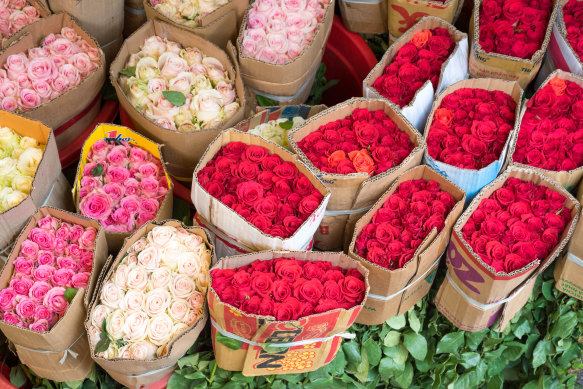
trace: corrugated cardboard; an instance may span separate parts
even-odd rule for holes
[[[556,18],[559,2],[558,0],[554,0],[554,5],[545,34],[545,37],[540,49],[533,55],[531,59],[523,59],[495,53],[488,53],[483,50],[479,42],[479,13],[481,6],[483,0],[474,0],[474,9],[470,26],[470,30],[469,34],[472,40],[472,46],[469,61],[469,70],[471,77],[487,77],[498,78],[517,81],[522,88],[526,88],[530,82],[534,79],[541,65],[550,40],[551,34]]]
[[[388,0],[388,28],[389,32],[393,38],[397,38],[401,36],[423,17],[429,15],[443,20],[449,23],[454,23],[461,10],[463,4],[463,0],[447,0],[443,2],[428,0]]]
[[[245,11],[249,4],[249,0],[232,0],[202,18],[200,27],[190,27],[173,21],[163,15],[150,5],[150,0],[143,0],[143,6],[148,20],[153,19],[157,19],[173,25],[188,32],[199,36],[223,49],[227,46],[227,41],[235,42]]]
[[[28,5],[32,6],[38,11],[40,18],[44,18],[50,15],[52,13],[51,12],[45,3],[41,0],[29,0],[27,1]],[[6,37],[2,38],[2,48],[4,48],[8,46],[10,41],[12,40],[12,36],[8,36],[10,37]],[[17,34],[18,32],[14,33]]]
[[[97,281],[107,257],[107,244],[103,231],[97,221],[51,207],[42,207],[32,216],[18,238],[9,258],[0,275],[0,289],[7,288],[14,269],[13,262],[18,256],[22,242],[27,239],[29,232],[36,227],[38,221],[48,215],[73,224],[78,224],[84,227],[94,227],[97,231],[94,254],[93,265],[87,289],[79,289],[63,317],[53,326],[49,332],[41,333],[18,327],[0,320],[0,329],[9,340],[15,344],[16,350],[21,362],[29,367],[36,375],[50,380],[62,382],[67,381],[83,380],[89,373],[93,365],[89,352],[89,348],[83,324]]]
[[[125,0],[124,9],[124,27],[123,34],[124,38],[128,37],[143,24],[144,24],[147,20],[142,0]]]
[[[321,250],[346,249],[351,238],[354,224],[377,200],[389,187],[394,180],[405,171],[420,164],[426,145],[422,137],[394,106],[386,100],[376,100],[360,98],[353,98],[321,112],[308,120],[303,125],[288,131],[288,142],[293,150],[324,183],[331,192],[330,200],[323,220],[315,236],[315,246]],[[397,125],[400,129],[408,134],[414,148],[410,154],[401,164],[378,175],[370,176],[365,173],[354,173],[346,175],[325,173],[318,170],[299,148],[297,143],[324,124],[350,116],[355,108],[366,108],[370,110],[383,110]]]
[[[569,191],[573,191],[577,186],[583,176],[583,166],[567,171],[551,171],[515,162],[512,160],[516,147],[521,121],[527,109],[526,102],[520,115],[520,120],[517,127],[516,134],[510,147],[508,162],[515,166],[533,170],[540,174],[544,175],[558,182],[562,186]],[[541,86],[542,89],[552,78],[558,78],[574,82],[583,88],[583,77],[574,75],[570,73],[560,70],[556,70],[551,73]]]
[[[233,46],[229,44],[226,52],[200,37],[175,26],[156,20],[148,20],[144,25],[125,41],[110,68],[110,79],[115,89],[121,105],[129,115],[137,131],[158,142],[165,146],[163,153],[170,174],[179,179],[189,181],[192,176],[192,172],[208,145],[218,134],[222,129],[227,128],[239,122],[244,118],[245,102],[244,87],[239,71]],[[183,133],[162,128],[136,110],[130,102],[119,83],[119,72],[124,69],[130,54],[139,52],[146,38],[156,35],[179,43],[185,47],[195,47],[200,49],[205,55],[217,58],[223,65],[231,79],[235,81],[235,89],[241,107],[218,128],[197,131],[189,133]]]
[[[54,131],[57,147],[61,150],[65,148],[83,134],[88,127],[93,123],[96,117],[100,113],[102,100],[100,92],[98,93],[94,100],[84,109],[75,116],[59,127],[54,129]]]
[[[71,28],[92,46],[98,49],[100,54],[100,64],[97,69],[82,80],[80,84],[66,91],[57,97],[30,110],[19,114],[25,117],[42,122],[49,127],[57,129],[87,108],[100,92],[105,80],[105,56],[94,39],[90,36],[67,14],[61,13],[42,18],[26,26],[13,36],[5,43],[10,45],[0,55],[0,65],[5,64],[7,59],[10,55],[25,52],[30,48],[37,47],[45,36],[51,33],[59,34],[63,27]]]
[[[339,7],[341,12],[343,25],[349,30],[355,32],[360,33],[381,34],[387,32],[388,28],[387,7],[387,0],[338,0]]]
[[[272,142],[267,141],[260,137],[232,129],[229,129],[220,133],[215,140],[211,143],[194,171],[191,198],[196,210],[203,218],[229,238],[242,244],[252,251],[273,250],[295,250],[307,247],[323,217],[326,206],[330,197],[330,193],[322,183],[299,157]],[[237,141],[252,145],[257,145],[267,148],[271,154],[277,154],[285,161],[292,162],[298,168],[300,173],[304,174],[314,186],[324,197],[319,207],[314,212],[298,229],[291,237],[284,239],[280,237],[275,237],[265,234],[234,211],[212,196],[199,184],[197,174],[215,155],[224,145]]]
[[[202,317],[192,326],[170,342],[167,346],[168,353],[161,357],[150,360],[136,360],[116,358],[108,359],[96,356],[92,346],[90,346],[90,357],[118,382],[131,389],[135,389],[155,383],[167,375],[176,368],[176,363],[188,350],[196,340],[206,324],[208,317],[208,310],[205,303]],[[146,223],[125,241],[123,246],[107,270],[102,272],[94,296],[88,309],[85,321],[85,329],[89,331],[93,309],[98,304],[102,286],[112,276],[118,265],[123,259],[131,245],[141,238],[146,236],[153,228],[160,225],[186,229],[187,231],[200,237],[211,250],[211,263],[217,263],[213,247],[206,230],[199,227],[187,227],[177,220],[166,220],[160,223],[152,222]]]
[[[572,238],[568,246],[567,251],[562,258],[558,260],[554,272],[554,276],[556,283],[556,288],[560,291],[579,300],[583,300],[583,224],[581,216],[573,233]]]
[[[303,373],[313,371],[332,361],[341,345],[341,337],[337,336],[329,340],[285,348],[276,348],[276,343],[287,343],[327,337],[344,333],[352,324],[363,307],[363,302],[348,310],[342,309],[307,316],[294,321],[277,321],[272,317],[247,314],[229,304],[224,304],[211,286],[208,296],[208,302],[212,325],[211,330],[214,352],[218,366],[225,370],[240,371],[246,376]],[[221,260],[213,269],[235,269],[249,264],[257,260],[268,260],[281,257],[313,261],[328,261],[345,269],[355,268],[364,276],[366,287],[365,300],[369,289],[368,270],[356,261],[341,253],[293,251],[266,251],[258,253],[228,257]],[[252,342],[272,345],[273,350],[243,342],[240,349],[232,350],[216,340],[217,334],[217,327],[224,331]],[[301,358],[301,362],[295,362]]]
[[[435,298],[435,303],[438,309],[455,326],[466,331],[478,331],[489,327],[497,322],[495,329],[501,332],[527,301],[537,276],[545,270],[559,255],[567,243],[577,223],[581,205],[564,189],[547,177],[533,171],[516,167],[511,167],[479,193],[474,199],[455,225],[450,243],[447,249],[447,261],[448,273]],[[462,236],[462,228],[482,200],[489,197],[496,189],[500,188],[509,177],[513,177],[534,182],[556,191],[567,197],[566,206],[571,209],[572,219],[560,237],[560,241],[548,257],[531,263],[524,268],[508,274],[495,274],[494,269],[482,261],[478,255],[474,254],[472,249]]]
[[[431,287],[441,257],[449,242],[453,225],[462,212],[465,200],[465,194],[463,190],[425,165],[421,165],[413,168],[404,173],[392,184],[390,188],[363,217],[359,219],[353,232],[348,255],[357,260],[368,269],[371,288],[369,295],[360,314],[356,320],[358,324],[373,325],[381,324],[393,316],[403,314],[425,296]],[[439,232],[434,228],[417,249],[410,261],[405,264],[402,269],[392,270],[384,268],[361,257],[355,250],[355,243],[363,228],[370,224],[377,210],[383,207],[384,203],[397,189],[402,182],[416,179],[434,180],[439,183],[441,189],[451,194],[455,201],[455,205],[447,216],[444,229]]]
[[[402,113],[415,127],[418,131],[423,132],[428,114],[429,114],[434,98],[447,87],[461,80],[468,78],[468,39],[466,34],[459,31],[451,24],[432,16],[424,16],[416,25],[411,28],[394,43],[389,48],[378,63],[371,71],[363,81],[363,96],[382,100],[389,101],[376,90],[372,86],[375,80],[383,74],[385,67],[391,63],[394,57],[401,47],[410,42],[412,37],[418,32],[426,29],[441,28],[447,29],[456,43],[454,50],[448,59],[443,64],[436,92],[430,80],[426,81],[422,87],[416,92],[414,97],[408,105],[399,109]]]
[[[427,120],[425,133],[427,137],[432,123],[435,110],[438,109],[444,97],[462,88],[483,89],[490,91],[498,90],[507,93],[512,97],[516,104],[515,119],[513,129],[509,134],[505,144],[498,159],[487,166],[479,170],[465,169],[452,166],[432,158],[426,149],[424,156],[424,162],[433,169],[440,173],[460,187],[466,192],[467,197],[466,201],[470,201],[482,188],[494,180],[502,169],[513,140],[519,128],[519,115],[523,90],[516,82],[489,78],[482,79],[469,79],[458,82],[446,88],[437,98],[434,103],[430,114]]]
[[[73,197],[77,211],[80,212],[79,207],[80,198],[79,200],[80,181],[82,177],[84,167],[87,162],[87,157],[93,145],[97,140],[114,138],[123,139],[130,144],[138,146],[146,150],[161,161],[167,181],[168,187],[168,191],[161,204],[155,219],[155,221],[162,221],[171,218],[173,206],[173,184],[166,170],[166,165],[161,151],[162,146],[135,132],[126,127],[112,124],[99,124],[89,136],[82,147],[73,190]],[[122,246],[126,238],[133,234],[130,232],[125,233],[121,232],[108,231],[104,229],[110,251],[113,253],[117,252]]]

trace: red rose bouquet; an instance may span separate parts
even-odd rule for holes
[[[580,63],[583,59],[583,2],[576,0],[569,0],[563,7],[563,18],[566,30],[566,38],[569,43],[579,58]]]

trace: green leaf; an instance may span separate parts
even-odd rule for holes
[[[400,365],[404,366],[406,359],[407,361],[408,354],[408,350],[401,344],[397,345],[399,346],[389,348],[385,348],[383,351],[384,355],[391,357],[398,365]]]
[[[288,120],[283,122],[278,123],[279,126],[284,129],[287,130],[291,129],[293,126],[293,122],[292,120]]]
[[[109,348],[110,344],[110,340],[108,336],[104,333],[100,334],[100,339],[95,346],[94,351],[95,349],[95,353],[99,353],[104,352]]]
[[[552,295],[552,289],[554,282],[550,280],[548,281],[543,282],[542,289],[542,293],[544,297],[547,301],[553,301],[554,299]]]
[[[542,365],[546,362],[547,357],[553,352],[553,348],[552,341],[548,340],[542,340],[538,342],[533,351],[533,355],[532,364],[533,368],[535,369]]]
[[[445,353],[453,353],[457,351],[464,343],[464,333],[460,331],[461,332],[456,332],[447,334],[441,338],[437,346],[436,350],[436,354]]]
[[[343,374],[347,363],[346,360],[343,350],[340,347],[336,356],[332,362],[328,365],[329,367],[330,373],[336,376],[339,376]]]
[[[385,337],[383,341],[384,346],[388,347],[392,347],[398,345],[400,342],[400,336],[401,336],[400,332],[394,331],[389,331]]]
[[[261,95],[256,95],[256,98],[259,106],[278,106],[279,104],[277,101],[270,99]]]
[[[471,371],[464,374],[459,377],[456,381],[453,387],[455,389],[465,389],[477,387],[476,382],[476,375],[475,371]]]
[[[425,338],[421,335],[414,332],[408,331],[404,333],[404,345],[413,357],[418,360],[424,360],[427,353],[427,342]]]
[[[347,361],[352,364],[356,365],[360,364],[360,363],[362,359],[361,355],[359,351],[359,348],[357,343],[353,341],[351,341],[342,344],[342,348]]]
[[[180,369],[181,369],[185,366],[196,367],[198,363],[200,355],[200,354],[197,353],[195,354],[190,355],[180,358],[177,363]]]
[[[361,361],[358,365],[354,374],[355,376],[360,382],[365,383],[368,377],[370,366],[368,356],[366,350],[363,349],[360,355],[361,355]]]
[[[104,169],[102,165],[98,163],[91,171],[91,174],[95,177],[99,176],[103,174]]]
[[[66,300],[70,303],[72,302],[77,293],[77,289],[73,288],[67,288],[64,293],[64,296]]]
[[[530,333],[532,328],[531,322],[526,319],[525,317],[521,317],[517,323],[516,325],[512,326],[512,331],[517,338],[521,338],[524,335]]]
[[[461,358],[462,360],[461,364],[464,368],[468,369],[477,366],[480,360],[480,354],[476,352],[467,352],[461,354]]]
[[[368,361],[370,365],[374,366],[378,365],[382,356],[382,351],[378,342],[370,338],[364,343],[364,348],[368,357]]]
[[[405,366],[404,371],[398,374],[394,377],[395,382],[402,388],[409,388],[411,384],[413,377],[413,367],[411,363],[407,362]]]
[[[421,324],[419,319],[415,311],[413,310],[409,310],[408,313],[408,317],[409,325],[414,332],[418,333],[421,328]]]
[[[394,316],[387,320],[386,324],[393,329],[398,330],[404,328],[406,324],[406,320],[405,315],[397,315],[399,316]]]
[[[26,377],[21,365],[17,365],[17,366],[11,368],[10,373],[10,383],[14,386],[18,388],[26,384]]]
[[[172,104],[175,106],[180,107],[184,105],[186,101],[186,99],[183,93],[182,92],[174,91],[162,91],[163,96]]]
[[[378,371],[382,378],[387,379],[391,378],[395,374],[404,371],[406,365],[396,363],[394,359],[390,357],[385,357],[380,360]]]
[[[133,67],[128,67],[125,69],[119,72],[121,74],[130,77],[135,77],[136,75],[136,67],[135,67],[131,66]]]
[[[502,389],[503,387],[503,379],[499,376],[494,376],[488,381],[487,385],[487,389]]]
[[[216,340],[217,341],[224,345],[228,348],[232,350],[238,350],[242,347],[242,342],[238,340],[228,337],[225,336],[219,333],[217,333]]]
[[[525,353],[526,349],[526,345],[518,342],[512,341],[513,342],[508,342],[504,344],[507,348],[503,353],[504,358],[508,360],[509,361],[514,361],[518,359]]]
[[[559,338],[563,339],[569,337],[573,332],[578,323],[577,314],[573,311],[572,311],[560,316],[553,326],[550,332],[551,336],[555,338]]]
[[[102,389],[98,387],[96,383],[90,380],[85,380],[82,385],[82,389]]]
[[[490,377],[495,376],[501,373],[504,369],[506,365],[506,361],[501,358],[496,358],[488,361],[488,368],[487,372]]]
[[[64,382],[64,384],[67,388],[74,389],[82,388],[84,380],[79,380],[75,381],[72,381]]]
[[[466,332],[466,343],[467,347],[471,349],[473,351],[477,350],[478,347],[482,342],[487,335],[488,334],[488,330],[480,330],[482,331],[472,332]]]

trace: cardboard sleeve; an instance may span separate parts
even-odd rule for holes
[[[468,78],[468,38],[466,34],[459,31],[452,25],[440,19],[430,16],[425,16],[392,44],[375,67],[370,72],[363,81],[363,97],[390,101],[383,96],[372,86],[378,77],[382,75],[386,66],[390,64],[397,53],[405,44],[409,43],[414,35],[418,32],[426,29],[441,28],[447,29],[455,42],[454,50],[449,57],[442,65],[440,76],[436,91],[429,79],[418,89],[410,103],[406,107],[398,108],[406,119],[410,121],[417,130],[422,133],[424,129],[428,115],[435,97],[447,87],[461,80]]]
[[[348,255],[358,261],[369,270],[369,278],[371,286],[369,295],[360,314],[355,321],[360,324],[371,325],[381,324],[395,315],[402,315],[427,294],[433,282],[441,257],[449,242],[453,226],[462,212],[465,200],[465,194],[463,190],[427,166],[421,165],[407,171],[394,181],[390,188],[363,217],[358,220],[353,232]],[[383,207],[385,202],[397,189],[400,184],[406,181],[418,179],[433,180],[439,183],[442,190],[451,194],[455,201],[455,205],[447,216],[444,229],[439,232],[434,228],[417,249],[412,257],[401,269],[391,270],[384,268],[361,257],[355,250],[356,239],[360,234],[364,227],[370,224],[376,212]]]
[[[554,271],[555,285],[558,290],[570,296],[583,301],[583,224],[581,214],[567,249],[562,258],[558,260]]]
[[[6,264],[0,274],[0,290],[8,287],[14,268],[13,262],[18,256],[22,242],[26,240],[31,230],[36,227],[39,220],[48,215],[52,216],[68,223],[80,225],[84,227],[94,227],[97,231],[92,269],[87,289],[79,289],[62,318],[47,333],[40,333],[0,321],[0,329],[9,340],[15,345],[16,351],[21,362],[26,365],[37,375],[46,379],[60,382],[82,380],[88,375],[93,365],[89,352],[89,347],[83,326],[83,322],[99,276],[107,258],[107,244],[104,233],[97,221],[51,207],[42,207],[31,217],[17,239]]]
[[[482,79],[469,79],[458,82],[446,88],[437,98],[433,104],[431,112],[428,117],[425,132],[426,136],[429,136],[430,127],[433,123],[433,117],[436,109],[438,109],[443,99],[448,95],[460,89],[466,88],[477,89],[484,89],[490,91],[498,90],[510,95],[516,104],[515,118],[512,129],[510,132],[498,159],[480,170],[466,169],[449,165],[430,156],[428,150],[425,151],[424,158],[424,162],[433,169],[440,173],[460,187],[466,192],[468,202],[485,186],[494,180],[505,164],[511,145],[517,134],[520,122],[519,117],[523,92],[518,83],[504,80],[488,78]]]
[[[233,126],[244,118],[245,104],[245,97],[243,83],[239,72],[233,45],[228,45],[226,52],[203,38],[173,25],[156,20],[149,20],[125,41],[110,68],[110,79],[116,91],[120,104],[129,115],[137,131],[143,134],[151,139],[164,145],[164,159],[166,160],[169,173],[180,180],[187,181],[191,180],[193,170],[209,144],[219,133],[223,129]],[[185,47],[197,47],[207,56],[217,58],[228,72],[230,79],[234,80],[237,97],[241,107],[218,128],[207,129],[186,133],[165,129],[157,125],[133,107],[119,82],[119,72],[123,70],[131,54],[139,52],[145,40],[154,35],[179,43]]]
[[[349,30],[358,33],[381,34],[388,31],[387,0],[338,0],[338,3],[342,18],[343,25]]]
[[[191,198],[197,212],[206,221],[219,231],[223,235],[245,247],[245,251],[280,250],[297,250],[306,248],[311,240],[322,219],[331,194],[318,177],[294,154],[281,147],[258,136],[238,131],[233,129],[222,131],[212,143],[211,143],[194,171]],[[293,163],[298,169],[300,173],[304,174],[322,195],[323,199],[319,206],[314,212],[298,229],[290,238],[275,237],[265,234],[233,210],[209,194],[198,182],[197,174],[216,154],[222,147],[231,142],[242,142],[249,145],[257,145],[267,148],[270,153],[279,155],[283,160]],[[220,259],[222,253],[217,253]]]
[[[88,155],[94,143],[99,140],[116,139],[122,139],[132,145],[140,147],[147,151],[160,160],[165,174],[168,186],[168,192],[162,200],[157,214],[154,220],[159,222],[171,218],[173,206],[173,184],[166,170],[166,165],[162,153],[162,146],[152,141],[144,136],[133,131],[126,127],[112,124],[99,124],[89,136],[83,145],[75,179],[73,190],[73,196],[76,209],[80,213],[79,202],[80,204],[79,191],[81,188],[81,179],[83,175],[83,169],[87,162]],[[110,251],[113,253],[117,252],[122,246],[126,238],[132,235],[132,232],[123,232],[109,231],[104,229]]]
[[[393,39],[397,39],[406,32],[416,23],[422,18],[427,15],[432,16],[453,24],[456,20],[460,12],[463,5],[464,0],[447,0],[443,2],[428,0],[388,0],[388,31]]]
[[[354,224],[378,199],[389,187],[396,178],[405,171],[420,164],[426,145],[421,135],[415,129],[393,105],[386,100],[376,100],[360,98],[353,98],[321,112],[308,120],[302,125],[288,132],[288,143],[293,150],[324,183],[331,193],[331,197],[322,222],[315,236],[315,246],[323,250],[329,250],[347,247],[352,235]],[[410,154],[401,164],[378,175],[370,176],[365,173],[355,173],[346,175],[325,173],[318,170],[299,148],[297,143],[321,126],[333,121],[348,117],[356,108],[365,108],[371,110],[383,110],[397,125],[399,129],[407,133],[414,147]]]
[[[438,309],[455,326],[466,331],[478,331],[489,327],[496,323],[496,331],[502,331],[514,316],[528,300],[537,276],[541,273],[557,258],[568,242],[578,221],[581,206],[573,196],[554,181],[532,170],[515,167],[510,167],[500,176],[476,196],[454,226],[451,242],[447,248],[446,260],[448,272],[435,298],[435,303]],[[503,185],[510,176],[541,185],[558,192],[566,197],[566,207],[571,210],[572,219],[559,238],[559,242],[546,258],[532,262],[523,268],[508,274],[503,272],[497,273],[477,255],[463,237],[462,228],[483,199],[487,198]]]
[[[339,308],[331,311],[307,316],[293,321],[276,321],[274,317],[248,314],[229,304],[223,303],[212,287],[212,276],[211,287],[208,294],[208,302],[211,321],[211,332],[214,352],[218,366],[225,370],[240,371],[246,376],[254,376],[280,374],[306,373],[317,369],[333,360],[341,344],[342,335],[354,322],[363,307],[363,302],[347,310]],[[282,257],[311,261],[327,261],[344,269],[356,269],[364,276],[367,296],[369,288],[368,270],[358,262],[341,253],[331,252],[280,251],[266,251],[257,253],[227,257],[221,260],[211,269],[236,269],[258,260],[269,260]],[[233,350],[216,340],[219,332],[228,337],[237,337],[242,343],[239,349]],[[279,343],[303,342],[302,345],[292,346],[288,348],[262,347],[257,344],[274,346]],[[310,343],[309,341],[328,337],[332,339]]]
[[[117,358],[113,359],[106,359],[95,355],[93,348],[89,343],[88,349],[91,358],[107,372],[110,376],[123,385],[132,389],[137,389],[155,383],[176,369],[176,363],[189,349],[194,343],[205,326],[208,319],[208,308],[205,303],[203,310],[203,316],[193,325],[181,334],[170,341],[167,346],[167,354],[161,357],[150,360],[137,360]],[[177,228],[183,228],[189,232],[202,238],[211,251],[211,265],[217,262],[213,246],[205,229],[198,227],[186,227],[181,222],[174,220],[166,220],[162,222],[148,222],[138,229],[126,240],[114,259],[111,256],[107,269],[102,272],[84,322],[87,334],[91,326],[91,319],[93,310],[99,303],[99,298],[103,284],[112,277],[119,264],[123,259],[131,245],[141,238],[146,236],[155,226],[171,226]],[[88,342],[87,335],[84,342]]]

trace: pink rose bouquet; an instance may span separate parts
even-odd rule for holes
[[[64,222],[49,215],[38,221],[37,226],[30,231],[27,239],[21,243],[18,257],[13,261],[14,271],[8,287],[0,291],[0,317],[4,322],[42,333],[50,330],[65,313],[77,289],[87,287],[92,269],[97,231],[92,227],[85,228],[79,225],[74,225]]]
[[[209,282],[210,251],[201,237],[184,229],[167,225],[155,227],[132,245],[117,266],[100,288],[99,300],[91,312],[88,327],[89,338],[96,355],[107,359],[118,358],[141,360],[149,360],[166,355],[168,343],[196,323],[202,316],[203,307]]]
[[[0,38],[7,37],[15,33],[27,25],[40,18],[39,11],[25,0],[0,0]]]
[[[187,132],[216,127],[234,114],[240,108],[233,82],[221,62],[217,58],[205,56],[198,48],[184,48],[178,43],[157,36],[153,36],[145,40],[140,52],[131,55],[124,70],[120,72],[120,84],[132,105],[140,112],[160,127],[181,132]]]
[[[223,5],[227,4],[230,0],[150,0],[150,5],[163,15],[175,22],[186,26],[193,27],[200,26],[202,17],[209,14]]]
[[[45,37],[41,46],[28,49],[27,54],[23,52],[9,56],[3,65],[4,69],[0,69],[0,108],[9,111],[28,111],[55,98],[69,89],[79,85],[82,80],[98,68],[99,62],[99,51],[81,37],[71,28],[63,27],[60,34],[50,34]]]
[[[255,0],[248,12],[246,26],[241,39],[241,48],[243,56],[274,64],[284,64],[301,55],[311,42],[326,11],[329,1],[325,0]]]
[[[112,139],[104,140],[100,139],[93,144],[87,158],[80,181],[79,200],[79,207],[81,214],[99,220],[105,230],[120,232],[130,232],[156,217],[161,204],[168,190],[168,181],[160,160],[147,151],[137,146]]]

